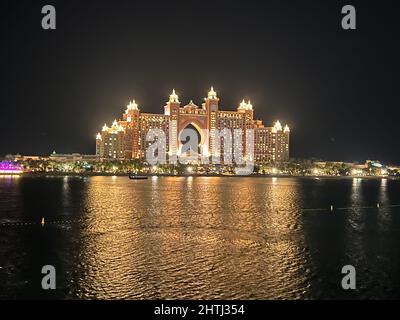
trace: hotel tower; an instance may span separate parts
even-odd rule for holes
[[[115,120],[110,127],[105,124],[96,138],[96,154],[101,159],[145,159],[147,149],[151,143],[146,138],[150,129],[161,129],[165,134],[166,142],[165,146],[166,150],[167,160],[174,156],[182,156],[182,149],[185,142],[182,133],[184,129],[193,130],[197,136],[199,142],[197,150],[193,150],[198,156],[200,160],[206,157],[214,156],[218,153],[223,154],[224,144],[217,141],[222,138],[217,134],[227,129],[233,132],[237,129],[241,129],[243,138],[234,140],[233,144],[242,143],[241,149],[246,156],[246,132],[252,131],[254,147],[254,162],[259,163],[289,161],[289,152],[290,130],[288,125],[282,126],[280,122],[276,121],[273,127],[265,127],[261,120],[254,120],[254,113],[252,104],[243,100],[235,111],[220,110],[219,102],[220,100],[212,86],[200,108],[192,100],[182,107],[177,94],[174,89],[165,105],[163,114],[155,114],[142,112],[134,100],[130,102],[121,120]],[[220,163],[224,163],[223,155]]]

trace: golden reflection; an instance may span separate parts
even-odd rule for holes
[[[377,217],[377,221],[379,229],[383,231],[387,229],[391,226],[392,220],[392,218],[391,209],[388,209],[387,206],[391,205],[390,200],[388,196],[388,186],[387,188],[388,183],[388,179],[383,177],[380,181],[379,190],[379,198],[378,196],[379,205],[380,209],[378,210]]]
[[[388,192],[387,188],[388,180],[387,178],[383,178],[380,180],[379,195],[379,199],[380,205],[381,205],[385,206],[390,205],[390,201],[388,197]]]
[[[64,178],[63,176],[62,191],[62,202],[64,207],[67,208],[69,207],[70,203],[70,187],[69,178],[70,177],[66,176]]]
[[[266,260],[266,267],[270,269],[280,281],[285,289],[282,290],[281,295],[284,296],[284,291],[288,288],[299,297],[305,290],[304,285],[304,272],[307,267],[310,258],[304,249],[306,245],[303,232],[301,212],[302,203],[299,184],[298,180],[289,178],[281,179],[277,180],[272,178],[271,184],[267,184],[264,193],[264,207],[269,211],[265,214],[266,226],[266,230],[269,235],[267,239],[268,249],[268,254],[265,254]]]
[[[135,242],[135,232],[130,231],[132,224],[132,209],[139,200],[132,192],[128,198],[121,194],[121,190],[127,189],[126,181],[118,181],[116,177],[93,177],[88,180],[85,201],[86,216],[81,229],[81,250],[79,254],[81,263],[77,267],[77,272],[80,291],[75,293],[79,298],[99,298],[103,299],[122,298],[132,289],[129,277],[135,273],[134,264],[130,263],[131,247]]]
[[[353,178],[352,182],[351,197],[351,206],[354,207],[358,207],[362,205],[363,199],[362,191],[361,186],[362,188],[363,179],[359,178]]]
[[[73,293],[80,298],[164,298],[171,299],[214,298],[266,298],[278,295],[289,297],[300,296],[305,292],[303,271],[310,258],[305,255],[303,233],[298,229],[301,222],[299,192],[297,182],[291,179],[280,179],[274,182],[270,178],[170,177],[133,181],[128,179],[105,177],[93,177],[88,180],[85,202],[86,216],[81,227],[81,240],[80,262],[76,272],[79,290]]]
[[[0,174],[0,178],[5,179],[15,179],[13,178],[17,179],[20,178],[20,175],[16,174],[11,174],[13,175],[9,174],[8,175],[6,174]]]

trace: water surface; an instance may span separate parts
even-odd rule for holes
[[[154,177],[147,180],[130,180],[125,177],[49,177],[43,178],[21,177],[0,177],[0,298],[123,299],[384,299],[400,298],[400,207],[388,207],[400,203],[400,181],[385,179],[334,179],[222,177]],[[357,271],[357,291],[344,291],[341,287],[341,267],[348,264],[355,266]],[[45,291],[41,289],[41,267],[49,264],[55,266],[57,271],[57,290]],[[328,211],[331,204],[340,210]],[[45,226],[40,225],[40,218],[45,217]]]

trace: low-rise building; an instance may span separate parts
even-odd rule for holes
[[[58,154],[54,151],[49,157],[48,159],[54,161],[62,162],[75,161],[94,161],[98,159],[99,158],[95,155],[83,155],[79,153],[65,154]]]

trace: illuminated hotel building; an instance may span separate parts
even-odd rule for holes
[[[254,120],[254,113],[252,104],[243,100],[235,111],[219,110],[219,99],[212,86],[201,107],[197,106],[193,101],[182,107],[177,94],[174,89],[164,107],[164,114],[154,114],[141,112],[135,101],[130,102],[120,121],[114,121],[111,127],[104,125],[101,133],[97,133],[96,144],[96,155],[101,159],[145,159],[149,143],[145,139],[150,129],[160,129],[165,133],[166,139],[165,152],[170,160],[178,156],[182,156],[182,147],[185,141],[181,136],[183,129],[195,130],[199,140],[198,149],[193,151],[201,159],[219,155],[223,164],[224,144],[218,142],[225,139],[218,134],[226,128],[233,133],[234,129],[241,129],[243,134],[240,140],[233,138],[232,148],[239,143],[245,159],[250,150],[246,150],[246,133],[254,129],[254,161],[260,163],[289,161],[289,142],[290,130],[287,125],[283,128],[278,120],[273,127],[264,127],[262,120]]]
[[[254,151],[255,149],[255,162],[261,163],[276,162],[288,161],[289,159],[290,133],[290,129],[287,124],[283,129],[280,122],[276,121],[273,127],[264,127],[260,120],[255,121],[255,134],[254,138],[255,146]]]
[[[100,155],[102,159],[103,158],[114,159],[123,159],[125,154],[124,153],[124,148],[125,130],[121,124],[119,124],[115,119],[111,127],[109,127],[105,124],[102,129],[102,132],[97,134],[96,141],[96,155]]]

